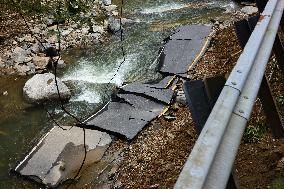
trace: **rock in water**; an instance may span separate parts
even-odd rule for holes
[[[34,76],[26,82],[24,87],[23,90],[24,98],[30,103],[41,103],[48,100],[58,100],[59,98],[57,91],[57,88],[55,84],[55,78],[54,74],[50,73],[47,73],[43,74],[38,74]],[[71,95],[71,93],[67,86],[59,79],[57,78],[58,87],[60,92],[60,95],[62,100],[66,100],[70,99]]]
[[[111,5],[112,1],[110,0],[103,0],[103,4],[107,6],[110,5]]]
[[[115,33],[119,31],[120,31],[121,27],[120,29],[120,20],[118,19],[116,19],[112,17],[111,16],[108,20],[108,28],[110,32]]]

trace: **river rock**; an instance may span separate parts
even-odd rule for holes
[[[64,61],[65,60],[58,60],[57,64],[57,68],[61,68],[59,69],[64,68],[66,67],[66,65]]]
[[[11,57],[16,63],[21,63],[25,61],[25,57],[29,54],[30,51],[27,51],[20,47],[16,47],[12,52]]]
[[[112,17],[111,16],[108,20],[108,28],[110,32],[115,33],[119,31],[120,31],[120,20],[118,19],[116,19]]]
[[[100,33],[100,34],[104,33],[104,29],[103,26],[93,25],[92,28],[94,33]]]
[[[241,11],[246,14],[249,15],[250,15],[254,14],[258,12],[258,8],[253,6],[246,6],[242,8]]]
[[[21,75],[27,75],[27,72],[30,71],[30,67],[26,65],[16,65],[15,68],[18,74]]]
[[[34,65],[35,65],[37,69],[45,69],[49,63],[50,59],[49,57],[43,57],[35,56],[32,61]]]
[[[111,5],[112,1],[110,0],[103,0],[103,4],[107,6],[110,5]]]
[[[110,6],[105,6],[105,10],[110,13],[111,12],[117,10],[117,6],[115,5],[108,5]]]
[[[23,89],[24,98],[30,103],[41,103],[48,100],[58,100],[59,98],[56,85],[55,82],[55,78],[54,74],[50,73],[46,73],[44,74],[39,74],[35,75],[25,83],[25,85]],[[67,86],[58,78],[57,79],[58,87],[60,92],[61,98],[61,100],[66,100],[70,99],[71,95],[71,93]]]
[[[35,39],[29,34],[25,36],[24,39],[25,42],[30,42],[31,43],[35,42]]]
[[[73,28],[68,28],[70,29],[65,30],[64,29],[61,33],[62,36],[66,36],[70,34],[73,30]]]

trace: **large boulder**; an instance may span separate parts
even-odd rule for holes
[[[45,101],[52,100],[59,100],[57,89],[55,82],[55,78],[54,74],[50,73],[46,73],[44,74],[39,74],[35,75],[25,83],[25,85],[23,89],[24,98],[30,103],[34,103],[36,104],[41,103]],[[57,78],[58,87],[60,92],[61,100],[66,100],[70,99],[71,95],[71,93],[67,86],[59,79]]]

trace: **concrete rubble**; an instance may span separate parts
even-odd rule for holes
[[[68,179],[73,179],[76,175],[84,157],[84,148],[83,129],[74,127],[63,126],[64,130],[57,126],[55,126],[49,131],[15,169],[15,171],[49,187],[55,187],[59,184]],[[86,137],[87,155],[84,167],[87,166],[100,160],[107,149],[112,140],[110,136],[103,132],[86,129]]]

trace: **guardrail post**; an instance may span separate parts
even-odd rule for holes
[[[279,110],[275,103],[275,101],[272,95],[271,94],[271,90],[268,82],[266,76],[264,76],[260,87],[259,94],[261,101],[263,105],[264,111],[269,121],[268,123],[271,129],[274,136],[274,137],[279,138],[283,138],[284,136],[284,130],[282,125],[284,125],[279,117]]]

